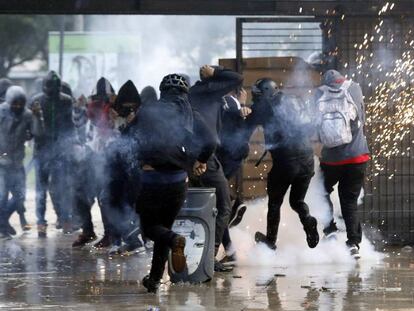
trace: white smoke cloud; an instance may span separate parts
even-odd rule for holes
[[[130,79],[134,81],[140,90],[147,85],[152,85],[157,89],[162,77],[169,73],[185,73],[189,75],[193,83],[198,79],[198,68],[204,64],[217,64],[219,58],[235,58],[235,17],[175,16],[91,16],[86,31],[115,31],[133,33],[140,37],[142,43],[140,59],[130,59],[130,66],[136,68],[136,75],[132,77],[125,76],[125,80]]]
[[[325,192],[323,188],[321,175],[316,165],[316,173],[311,183],[305,201],[309,204],[310,212],[318,221],[318,229],[321,239],[319,245],[311,250],[306,243],[306,237],[298,216],[291,208],[288,201],[289,192],[287,193],[281,210],[281,219],[276,252],[272,251],[262,244],[255,244],[254,235],[256,231],[266,232],[267,197],[249,202],[246,213],[240,225],[230,230],[230,234],[235,247],[240,265],[255,266],[288,267],[306,264],[331,264],[354,265],[355,261],[350,255],[345,243],[346,239],[345,226],[336,214],[335,218],[341,231],[338,235],[338,241],[330,241],[322,239],[323,234],[322,230],[325,224],[329,223],[328,204],[324,198]],[[361,259],[359,263],[379,262],[384,256],[376,251],[370,241],[364,235],[360,248]],[[340,213],[338,195],[336,189],[331,196],[337,214]]]

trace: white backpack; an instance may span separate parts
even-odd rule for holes
[[[319,125],[318,129],[319,139],[322,144],[323,145],[328,148],[333,148],[352,142],[351,117],[356,108],[354,101],[348,91],[349,86],[351,85],[352,81],[346,80],[339,89],[323,86],[320,88],[323,92],[322,96],[317,101],[317,107],[319,115]]]

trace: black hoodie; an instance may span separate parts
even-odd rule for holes
[[[235,106],[228,106],[223,98],[227,94],[232,91],[236,90],[242,86],[243,80],[242,75],[230,70],[225,69],[222,67],[215,67],[214,75],[210,78],[197,81],[194,86],[190,88],[189,98],[194,110],[198,111],[204,119],[207,125],[212,132],[218,145],[220,142],[219,135],[220,135],[222,124],[222,117],[223,111],[229,111],[239,113],[237,105]]]
[[[144,105],[153,103],[157,101],[158,100],[156,91],[155,90],[152,86],[145,86],[141,91],[141,96],[142,104]]]
[[[52,150],[56,152],[61,152],[68,147],[67,139],[74,139],[74,126],[72,118],[73,100],[71,97],[59,91],[56,95],[51,96],[43,92],[33,97],[30,102],[29,107],[31,109],[34,103],[39,102],[42,110],[44,121],[44,135],[35,138],[35,153],[44,152],[50,155],[55,155],[50,148],[58,145],[62,148],[54,149]],[[53,80],[54,81],[59,78],[54,72],[50,72],[44,79],[44,85]]]
[[[160,171],[183,170],[190,170],[195,160],[205,163],[214,151],[216,145],[213,135],[198,112],[194,111],[188,102],[187,94],[172,89],[171,92],[162,92],[160,100],[150,105],[144,105],[137,114],[136,131],[136,136],[138,143],[138,151],[140,158],[142,164],[148,164]]]
[[[138,91],[134,84],[130,79],[119,89],[118,95],[112,108],[122,117],[126,117],[132,112],[136,112],[137,108],[141,105],[141,99]],[[129,105],[130,106],[125,106],[126,103],[131,104],[135,104],[135,106]]]

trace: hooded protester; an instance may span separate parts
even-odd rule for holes
[[[321,167],[324,179],[324,183],[330,208],[330,221],[324,230],[325,236],[329,238],[335,235],[337,228],[333,215],[333,205],[330,198],[334,185],[338,184],[338,191],[342,215],[345,222],[347,234],[347,242],[351,255],[357,259],[359,258],[359,246],[362,237],[361,226],[357,210],[358,200],[364,181],[367,163],[370,159],[367,141],[364,133],[365,117],[365,110],[362,91],[360,86],[351,80],[347,80],[337,70],[329,70],[322,76],[322,84],[315,93],[315,107],[317,115],[318,137],[323,146],[320,159]]]
[[[273,165],[268,175],[267,186],[268,197],[267,230],[266,235],[256,231],[255,240],[266,244],[269,248],[275,250],[280,219],[280,210],[285,195],[289,187],[291,188],[289,202],[293,210],[297,212],[306,234],[307,243],[310,248],[315,248],[319,241],[319,237],[317,229],[317,220],[310,215],[308,206],[304,201],[310,182],[314,174],[314,168],[313,151],[310,139],[313,131],[309,114],[301,99],[281,92],[274,81],[268,78],[258,80],[252,88],[252,95],[253,101],[252,112],[247,119],[248,130],[247,135],[249,137],[257,125],[261,125],[264,130],[266,149],[271,154]]]
[[[169,251],[171,248],[171,255],[172,269],[177,272],[182,272],[186,266],[186,260],[184,254],[185,238],[171,230],[174,221],[184,203],[187,186],[187,170],[192,170],[195,175],[202,175],[206,170],[206,164],[215,147],[215,141],[214,137],[198,113],[194,112],[187,98],[188,90],[188,84],[185,78],[177,74],[172,74],[164,77],[160,85],[161,99],[151,105],[145,105],[138,111],[136,124],[137,154],[142,168],[141,187],[137,202],[137,211],[140,215],[143,229],[145,236],[154,241],[154,248],[150,273],[143,280],[143,284],[149,292],[156,292],[163,274]]]
[[[5,96],[8,88],[14,84],[10,81],[10,80],[6,78],[2,78],[1,80],[0,78],[0,104],[5,102]]]
[[[109,221],[111,222],[111,226],[114,230],[113,235],[114,239],[113,246],[109,252],[110,255],[125,254],[129,254],[134,252],[143,246],[142,242],[139,238],[140,230],[139,220],[136,213],[135,208],[136,197],[139,192],[140,169],[136,158],[133,154],[134,146],[134,141],[133,137],[137,111],[141,105],[141,100],[138,91],[132,81],[128,80],[120,89],[117,97],[111,109],[114,117],[115,130],[119,131],[119,136],[106,147],[104,153],[106,157],[106,167],[105,171],[108,175],[108,179],[101,200],[105,206],[108,206]]]
[[[46,237],[47,231],[47,222],[45,218],[46,206],[46,194],[49,189],[50,196],[58,218],[57,223],[57,228],[63,227],[64,233],[68,233],[72,232],[71,218],[72,200],[71,195],[71,191],[68,191],[70,180],[70,158],[74,137],[74,125],[72,121],[72,115],[73,101],[71,97],[61,92],[61,80],[56,72],[50,71],[43,81],[43,92],[34,96],[31,100],[30,108],[40,105],[44,120],[44,131],[42,136],[35,137],[34,149],[34,153],[36,176],[36,212],[39,237]]]
[[[40,137],[43,133],[43,119],[41,110],[39,105],[33,106],[31,111],[26,108],[26,95],[23,89],[18,86],[12,86],[8,88],[5,96],[6,102],[0,106],[0,236],[3,238],[8,238],[16,233],[10,225],[8,221],[13,212],[16,211],[24,217],[24,213],[25,209],[24,205],[26,188],[25,189],[26,177],[23,162],[25,155],[25,142],[34,137]],[[8,203],[9,193],[13,196]],[[23,230],[28,229],[23,226]]]
[[[78,141],[82,143],[80,148],[84,150],[85,158],[80,159],[80,168],[90,164],[92,168],[91,173],[84,177],[84,185],[76,195],[76,208],[82,219],[82,233],[72,245],[74,247],[79,247],[96,239],[92,224],[91,209],[95,198],[97,198],[104,227],[104,235],[101,240],[94,244],[94,248],[106,248],[111,246],[115,241],[115,229],[109,218],[110,206],[105,198],[106,188],[108,184],[109,176],[107,171],[106,156],[106,147],[119,136],[119,132],[115,128],[115,118],[111,112],[116,98],[115,92],[112,86],[108,80],[102,77],[97,82],[96,86],[89,97],[86,106],[82,104],[84,99],[80,98],[75,110],[74,120],[79,121],[74,124],[78,130]],[[81,135],[81,129],[85,129],[85,133]],[[83,114],[87,118],[81,117]]]
[[[142,104],[145,105],[153,103],[157,101],[158,99],[156,91],[152,86],[145,86],[141,91],[140,97],[141,97]]]
[[[190,90],[189,97],[194,110],[199,112],[212,132],[217,144],[220,145],[220,135],[222,128],[222,116],[225,111],[231,114],[240,115],[240,110],[241,106],[235,95],[242,87],[243,77],[237,73],[219,66],[214,67],[206,65],[200,68],[200,78]],[[214,153],[210,158],[207,164],[207,172],[193,182],[205,187],[212,187],[216,189],[217,205],[218,214],[216,218],[215,245],[215,254],[217,255],[220,246],[222,242],[224,232],[228,226],[231,212],[231,208],[230,189],[221,164],[216,155]],[[230,267],[224,267],[219,261],[215,260],[215,271],[231,271]]]

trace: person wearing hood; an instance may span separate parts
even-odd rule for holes
[[[0,106],[0,237],[7,238],[16,233],[10,225],[8,220],[14,211],[18,211],[20,218],[24,217],[24,206],[26,187],[25,189],[26,177],[23,162],[25,155],[25,142],[33,138],[40,137],[44,133],[42,112],[39,105],[33,106],[31,112],[26,106],[26,94],[22,88],[18,86],[12,86],[8,88],[5,96],[6,102]],[[27,230],[27,224],[24,218],[22,224],[25,225],[22,230]],[[9,192],[12,196],[9,203]]]
[[[272,160],[272,167],[267,177],[268,208],[266,234],[258,231],[255,235],[256,242],[263,243],[271,249],[275,251],[278,233],[282,203],[290,186],[289,202],[291,207],[298,215],[306,236],[307,245],[311,248],[316,247],[319,241],[316,218],[310,215],[309,208],[305,201],[306,194],[311,180],[314,174],[314,159],[311,138],[313,131],[311,120],[311,115],[302,100],[296,96],[288,95],[280,91],[275,81],[269,78],[261,78],[252,87],[252,97],[253,101],[252,112],[247,118],[247,140],[255,129],[260,124],[264,130],[266,153],[270,152]],[[256,165],[260,165],[260,161]]]
[[[172,269],[178,273],[182,272],[186,266],[184,251],[186,241],[184,237],[171,230],[174,221],[185,201],[189,170],[198,176],[203,174],[206,170],[206,164],[215,147],[215,141],[214,137],[198,113],[194,112],[188,100],[189,87],[186,78],[178,74],[171,74],[164,77],[160,85],[161,96],[160,100],[150,105],[143,106],[138,112],[135,130],[137,145],[137,154],[142,168],[141,187],[136,205],[142,224],[145,236],[154,241],[154,248],[150,273],[143,280],[143,284],[149,292],[156,292],[163,274],[170,249]]]
[[[220,135],[222,127],[222,116],[225,111],[231,114],[241,115],[245,118],[238,96],[242,87],[243,77],[234,71],[228,70],[220,66],[212,66],[206,65],[200,68],[200,78],[190,90],[189,95],[190,102],[196,112],[197,110],[205,121],[208,127],[212,132],[217,144],[220,145]],[[210,158],[207,165],[207,172],[198,178],[194,178],[192,182],[204,187],[212,187],[216,189],[217,203],[216,205],[218,212],[216,219],[215,246],[216,256],[222,241],[224,232],[228,226],[231,212],[231,206],[230,189],[221,164],[216,155],[214,153]],[[225,267],[217,260],[215,260],[215,271],[231,271],[231,267]]]
[[[74,137],[74,126],[72,118],[73,101],[71,97],[61,92],[61,80],[58,74],[51,70],[44,79],[42,93],[36,95],[31,99],[30,108],[40,105],[44,120],[44,130],[43,135],[34,138],[34,153],[36,177],[36,212],[39,237],[46,237],[47,233],[47,222],[45,218],[46,208],[46,196],[48,189],[51,196],[53,205],[57,216],[57,228],[63,228],[64,233],[69,233],[72,231],[71,224],[71,212],[72,208],[71,191],[66,190],[69,188],[70,165],[70,157],[72,149]]]
[[[140,97],[141,97],[142,104],[145,105],[153,103],[157,101],[158,100],[156,90],[151,86],[145,86],[141,91]]]
[[[6,93],[8,88],[13,85],[12,81],[6,78],[1,78],[0,81],[0,104],[5,102],[6,98],[5,100]]]
[[[365,119],[365,107],[361,87],[356,83],[347,79],[336,70],[328,70],[322,77],[322,84],[316,91],[314,100],[318,127],[318,138],[322,145],[320,164],[324,179],[324,184],[327,194],[327,198],[330,208],[330,220],[323,230],[327,238],[334,237],[338,229],[333,216],[333,205],[330,198],[334,185],[338,184],[338,191],[342,215],[345,222],[347,234],[347,245],[352,256],[358,260],[359,256],[359,246],[362,237],[361,226],[358,214],[358,200],[364,181],[367,163],[370,159],[367,140],[364,133]],[[330,123],[340,120],[332,127],[335,131],[326,131]]]
[[[138,92],[133,82],[129,80],[120,89],[118,94],[111,108],[110,114],[114,125],[114,130],[119,132],[115,139],[110,142],[104,149],[103,154],[105,158],[104,165],[104,171],[106,175],[105,182],[100,194],[100,204],[104,207],[112,232],[112,247],[109,252],[110,255],[114,255],[133,252],[143,245],[138,237],[139,231],[139,221],[135,212],[135,202],[139,184],[139,170],[138,165],[131,153],[132,146],[131,127],[135,120],[136,113],[141,104],[141,100]],[[92,235],[84,228],[83,232],[74,243],[74,246],[81,246],[84,241],[88,241]],[[122,240],[126,243],[121,245]]]
[[[105,197],[106,192],[105,190],[109,182],[109,175],[107,169],[107,147],[119,136],[119,132],[115,127],[118,117],[114,114],[113,107],[115,102],[116,96],[114,89],[109,81],[102,76],[98,81],[92,93],[87,99],[81,96],[76,102],[75,106],[73,119],[77,130],[79,146],[85,153],[85,158],[81,159],[78,166],[81,173],[81,167],[90,165],[92,169],[88,175],[83,177],[83,181],[84,186],[76,186],[79,191],[75,191],[75,209],[81,214],[82,222],[82,232],[72,244],[73,247],[81,247],[91,242],[96,239],[91,216],[91,208],[96,198],[99,206],[104,227],[104,234],[102,238],[94,244],[95,249],[108,248],[117,242],[115,235],[116,230],[111,222],[109,214],[110,208]]]

